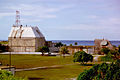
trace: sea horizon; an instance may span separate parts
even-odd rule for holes
[[[54,43],[62,42],[60,43],[65,44],[68,46],[71,44],[74,46],[76,41],[77,43],[77,45],[86,46],[94,46],[94,40],[45,40],[48,41],[52,41]],[[120,44],[120,40],[108,40],[110,41],[112,45],[114,45],[118,47]],[[7,40],[0,40],[1,41],[9,41]]]

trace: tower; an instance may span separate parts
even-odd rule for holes
[[[16,11],[16,17],[15,26],[18,27],[20,26],[20,12],[18,11]]]
[[[11,51],[16,52],[34,52],[39,48],[37,47],[41,47],[44,46],[46,41],[45,42],[45,37],[43,35],[40,31],[38,27],[34,27],[30,26],[26,27],[23,26],[22,28],[22,25],[20,23],[20,12],[18,11],[16,11],[16,18],[15,25],[13,25],[13,28],[12,26],[11,31],[8,37],[9,44],[8,45],[11,50]]]

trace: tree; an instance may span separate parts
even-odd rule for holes
[[[120,54],[117,50],[110,50],[108,54],[109,54],[108,57],[110,54],[115,56],[113,57],[116,59],[118,59]]]
[[[62,47],[64,45],[60,42],[58,43],[56,43],[55,47]]]
[[[41,47],[38,47],[37,52],[42,52],[42,57],[46,51],[47,52],[49,53],[49,47],[45,46]]]
[[[63,46],[67,46],[65,43]]]
[[[81,62],[83,65],[85,61],[87,64],[87,62],[90,61],[92,62],[93,60],[93,56],[89,54],[88,54],[84,51],[79,51],[73,54],[75,55],[73,56],[74,60],[72,61],[77,62]]]
[[[113,48],[115,51],[117,47],[115,46],[117,45],[113,45]]]
[[[7,46],[4,46],[4,45],[0,43],[0,52],[4,52],[8,51],[7,48]]]
[[[105,54],[108,54],[110,50],[109,48],[102,48],[101,51],[102,52]]]
[[[120,58],[120,46],[119,44],[118,49],[119,54],[117,54],[118,58]]]
[[[69,45],[72,46],[72,44]]]
[[[87,70],[83,71],[85,72],[80,73],[80,74],[77,79],[78,80],[120,80],[120,60],[118,60],[114,63],[109,64],[105,63],[94,65],[91,69]]]
[[[69,50],[64,46],[60,48],[60,52],[63,56],[65,59],[65,54],[69,54]]]
[[[75,45],[77,45],[77,42],[75,42]]]

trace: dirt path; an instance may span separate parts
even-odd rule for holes
[[[37,67],[33,68],[21,69],[17,69],[14,71],[27,71],[40,69],[45,69],[58,68],[62,67],[66,65],[76,65],[74,64],[66,64],[62,65],[57,65],[49,66]],[[98,61],[98,58],[101,56],[105,56],[103,55],[93,55],[94,57],[93,61],[94,59],[94,61]]]
[[[74,64],[67,64],[63,65],[57,65],[49,66],[37,67],[33,68],[21,69],[17,69],[14,71],[27,71],[40,69],[49,69],[54,68],[58,68],[68,65],[76,65]]]

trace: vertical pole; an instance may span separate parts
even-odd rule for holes
[[[9,58],[9,71],[11,71],[11,56],[12,44],[12,36],[11,38],[11,46]]]

